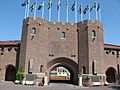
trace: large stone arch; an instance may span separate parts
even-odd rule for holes
[[[14,66],[10,64],[6,66],[5,77],[5,81],[15,81],[16,77],[16,70],[15,66]]]
[[[78,64],[72,60],[68,58],[62,57],[54,59],[53,60],[47,63],[47,71],[48,69],[47,73],[50,74],[51,70],[52,70],[57,67],[60,66],[62,66],[69,70],[70,74],[71,72],[71,77],[70,77],[73,84],[77,84],[78,82]]]
[[[111,67],[109,67],[106,71],[106,77],[107,75],[106,79],[108,83],[115,83],[116,81],[117,72],[116,72],[115,68]]]

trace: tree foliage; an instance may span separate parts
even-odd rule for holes
[[[22,66],[20,65],[19,64],[17,72],[16,77],[17,80],[22,81]]]

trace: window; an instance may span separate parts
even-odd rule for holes
[[[94,68],[95,68],[94,64],[94,60],[92,63],[92,72],[93,76],[95,73]]]
[[[8,47],[8,48],[9,53],[12,49],[12,47]]]
[[[96,34],[95,30],[92,30],[92,38],[95,39],[96,38]]]
[[[106,54],[109,54],[109,51],[106,51]]]
[[[4,47],[1,47],[1,51],[4,52]]]
[[[41,65],[40,68],[40,72],[43,72],[43,65]]]
[[[33,59],[30,59],[28,62],[28,73],[32,74],[33,61]]]
[[[119,64],[117,64],[117,69],[119,75],[120,70],[119,72]]]
[[[117,51],[117,58],[119,58],[119,51]]]
[[[92,74],[95,75],[97,74],[96,69],[96,61],[93,61],[92,64]]]
[[[62,32],[61,35],[61,39],[65,39],[65,32]]]
[[[36,35],[36,29],[34,28],[33,27],[31,35],[33,36]]]
[[[116,52],[112,51],[112,55],[115,55],[115,53]]]
[[[86,74],[86,70],[85,66],[83,66],[82,71],[83,74]]]

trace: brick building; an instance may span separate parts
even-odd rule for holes
[[[100,22],[98,21],[91,21],[93,20],[88,21],[88,20],[76,23],[53,22],[50,22],[46,20],[40,18],[36,18],[34,21],[32,17],[23,20],[23,25],[21,41],[1,41],[0,44],[0,79],[3,80],[10,81],[14,81],[15,79],[15,75],[17,68],[18,65],[21,65],[23,69],[23,73],[26,74],[32,74],[37,75],[38,82],[39,81],[41,81],[44,76],[47,76],[49,82],[49,77],[51,70],[52,70],[57,67],[61,66],[67,68],[71,75],[70,78],[72,83],[77,83],[78,81],[78,74],[82,74],[101,75],[106,75],[106,80],[111,83],[112,82],[117,82],[117,78],[119,74],[119,70],[120,60],[119,56],[120,46],[113,45],[109,44],[104,44],[103,39],[103,28]]]

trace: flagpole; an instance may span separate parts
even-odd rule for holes
[[[52,0],[50,0],[50,6],[51,6],[49,10],[49,21],[51,21],[51,15],[52,5],[51,7]]]
[[[81,10],[81,13],[80,11],[81,15],[81,21],[83,21],[83,13],[82,9],[83,11],[82,6],[82,2],[81,4],[81,8],[80,6]]]
[[[25,11],[25,18],[24,16],[25,20],[27,16],[27,8],[28,4],[26,4]]]
[[[67,13],[66,18],[66,22],[68,22],[68,0],[67,0],[66,7],[66,15]]]
[[[42,13],[42,18],[44,18],[44,0],[43,0],[43,4]]]
[[[58,23],[60,20],[60,6],[59,4],[58,13]],[[60,0],[59,1],[58,3],[60,4]]]
[[[100,5],[99,12],[99,17],[101,23],[101,7]]]
[[[37,0],[36,0],[36,4],[34,10],[34,21],[36,18],[36,12]]]
[[[98,15],[97,8],[98,6],[96,2],[96,20],[98,20]]]
[[[90,3],[89,5],[89,21],[90,19]]]
[[[30,0],[28,0],[28,4],[27,13],[27,17],[29,17],[29,12]]]
[[[75,22],[77,22],[77,0],[75,0]]]

